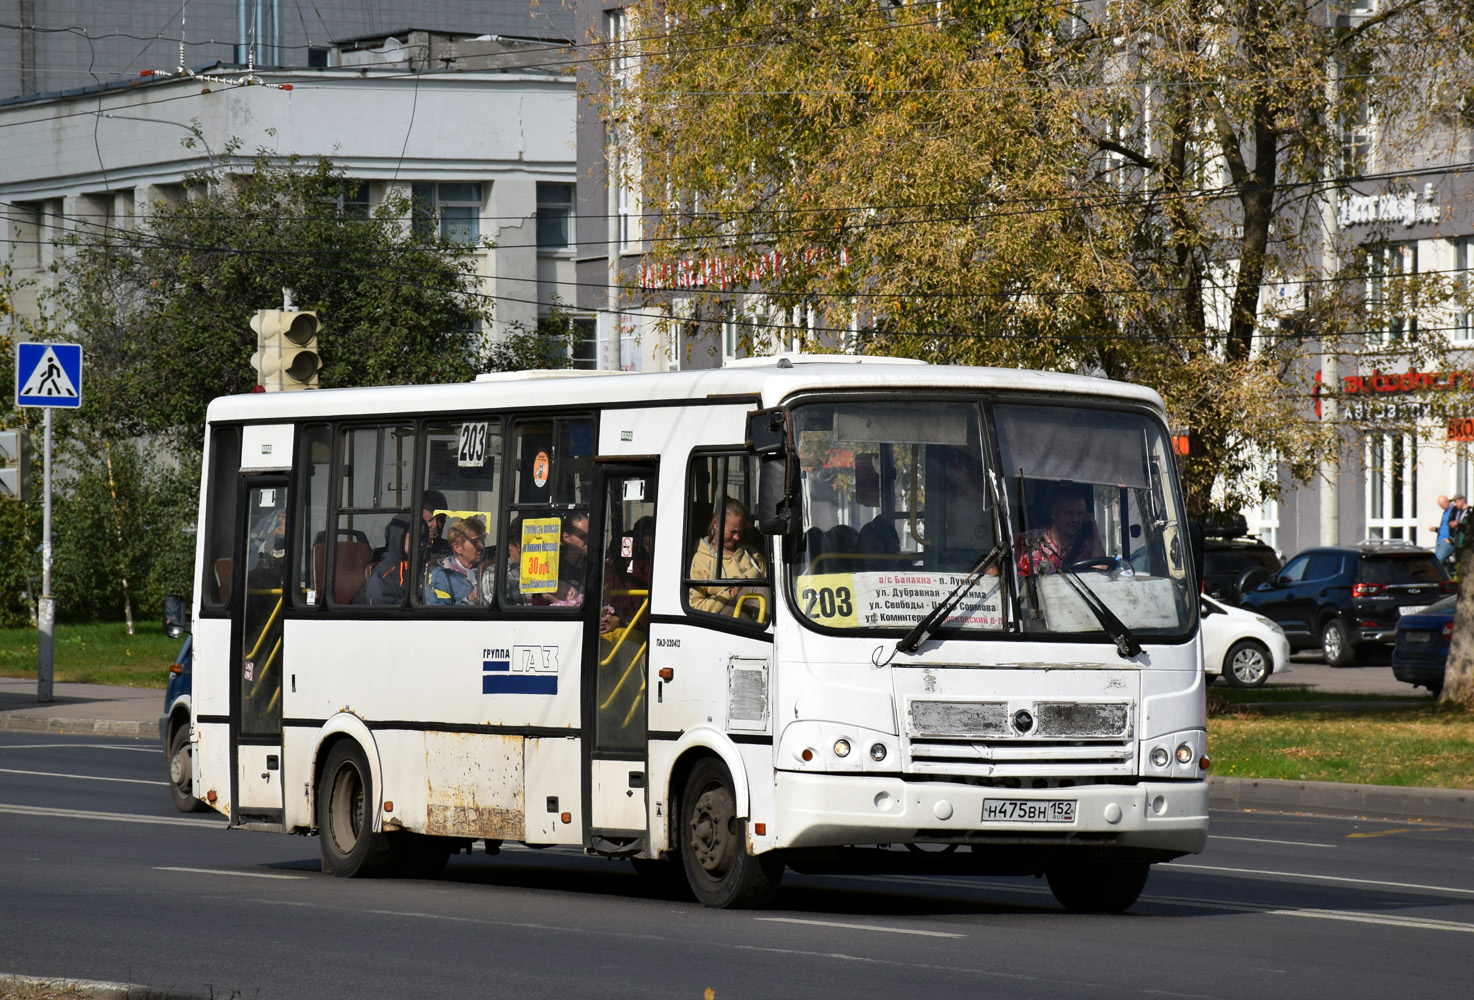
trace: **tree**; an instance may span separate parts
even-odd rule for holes
[[[621,184],[638,185],[649,225],[645,275],[716,260],[700,289],[630,286],[625,294],[660,303],[677,293],[690,299],[680,321],[710,317],[747,291],[778,315],[801,311],[831,336],[861,323],[860,350],[960,362],[1099,373],[1156,387],[1191,444],[1184,466],[1192,514],[1258,501],[1278,490],[1277,459],[1302,481],[1336,445],[1333,425],[1308,419],[1313,388],[1307,354],[1342,351],[1358,333],[1450,291],[1436,276],[1390,276],[1380,314],[1363,300],[1368,257],[1329,242],[1322,212],[1348,179],[1342,139],[1367,110],[1385,120],[1384,145],[1436,143],[1437,120],[1419,117],[1436,79],[1389,70],[1416,46],[1421,64],[1467,81],[1470,11],[1451,0],[1405,0],[1344,28],[1324,6],[1254,1],[1136,0],[1064,7],[971,0],[913,5],[837,0],[819,6],[776,0],[650,3],[606,62],[601,92]],[[1440,356],[1443,339],[1404,337],[1397,349],[1415,363]],[[1289,309],[1269,301],[1264,291],[1279,285],[1297,291]],[[1313,272],[1328,253],[1343,264],[1324,281]]]
[[[564,305],[555,292],[549,313],[531,331],[519,322],[511,323],[509,332],[502,340],[488,348],[482,362],[485,371],[506,372],[529,370],[565,369],[572,367],[572,353],[580,334]]]
[[[257,346],[248,322],[256,309],[278,307],[287,288],[296,308],[317,310],[322,321],[322,387],[466,381],[478,369],[479,332],[490,319],[490,305],[476,293],[477,246],[454,243],[420,220],[408,197],[390,197],[370,214],[356,209],[360,182],[349,180],[325,158],[276,164],[263,152],[242,169],[220,167],[188,178],[182,200],[154,204],[133,230],[87,226],[73,235],[61,263],[61,305],[89,359],[86,418],[113,439],[142,434],[161,436],[183,455],[199,449],[207,404],[218,395],[249,391],[255,380],[249,358]]]

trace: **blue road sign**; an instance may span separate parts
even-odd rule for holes
[[[50,407],[75,408],[80,406],[82,383],[82,350],[81,345],[43,342],[17,343],[16,368],[16,405],[20,407]]]

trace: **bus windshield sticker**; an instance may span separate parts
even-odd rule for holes
[[[550,460],[547,452],[540,450],[534,458],[533,469],[533,482],[538,489],[543,489],[547,484],[550,477]]]
[[[799,612],[813,622],[837,628],[852,628],[862,626],[886,628],[908,627],[913,625],[946,598],[966,577],[966,573],[911,571],[807,574],[796,577]],[[1003,625],[997,575],[990,575],[977,583],[948,615],[945,625],[1001,629]]]
[[[519,589],[523,594],[552,593],[558,589],[558,561],[562,522],[559,517],[526,519],[522,521],[522,536],[520,550],[520,570]]]

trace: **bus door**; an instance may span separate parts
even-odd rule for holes
[[[643,836],[647,826],[645,782],[646,765],[648,642],[653,546],[656,506],[656,466],[602,465],[596,478],[596,496],[602,506],[591,513],[591,551],[604,556],[591,570],[591,590],[597,580],[597,599],[584,601],[588,617],[583,672],[586,779],[584,783],[590,838],[625,840]]]
[[[231,585],[243,598],[234,604],[232,667],[232,732],[236,755],[236,799],[232,813],[233,823],[280,822],[283,808],[282,774],[283,657],[282,642],[287,572],[287,481],[283,478],[251,477],[245,480],[244,548]]]

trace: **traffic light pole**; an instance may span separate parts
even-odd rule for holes
[[[51,589],[52,549],[52,408],[48,407],[44,413],[43,454],[43,521],[42,572],[42,593],[38,602],[38,702],[51,703],[53,694],[54,640],[55,609]]]

